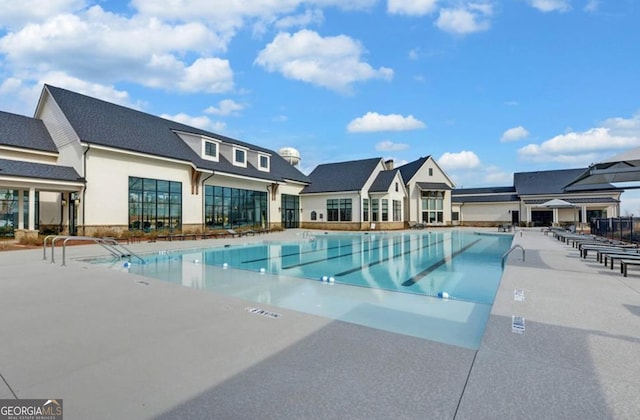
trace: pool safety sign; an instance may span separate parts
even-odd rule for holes
[[[260,315],[274,319],[281,317],[281,314],[273,312],[259,308],[251,307],[246,307],[248,308],[244,308],[250,313]]]
[[[525,330],[525,318],[521,316],[517,316],[513,315],[512,318],[512,332],[515,333],[520,334],[524,334]]]
[[[63,399],[0,399],[0,420],[63,420]]]

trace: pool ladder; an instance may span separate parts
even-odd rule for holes
[[[80,236],[50,235],[43,240],[43,260],[47,259],[46,253],[47,245],[47,241],[51,239],[50,245],[51,251],[51,263],[55,263],[54,247],[57,240],[63,240],[62,261],[62,266],[66,266],[66,247],[68,241],[78,241],[93,242],[101,246],[118,259],[135,257],[145,264],[147,263],[143,258],[133,252],[128,248],[121,244],[113,238],[103,238]]]
[[[505,253],[502,257],[502,269],[504,269],[505,261],[509,254],[518,248],[521,249],[522,253],[522,261],[525,261],[525,251],[523,247],[521,245],[517,244],[515,245],[514,245],[507,251]]]

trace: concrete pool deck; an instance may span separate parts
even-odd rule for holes
[[[56,250],[57,264],[42,260],[42,250],[0,252],[0,398],[63,398],[65,419],[194,419],[392,419],[640,419],[640,271],[632,269],[627,278],[598,264],[593,256],[581,261],[577,250],[536,230],[517,231],[513,241],[526,249],[524,262],[519,250],[510,254],[481,345],[477,351],[355,325],[127,274],[82,262],[78,258],[106,254],[95,245],[69,247],[67,267],[60,267],[61,250]],[[129,246],[135,252],[222,245],[227,243],[300,238],[299,229],[262,236],[201,241],[141,243]],[[249,313],[247,306],[257,306],[283,315],[276,319]],[[512,333],[513,315],[525,317],[525,334]],[[515,290],[524,292],[524,301],[514,300]]]

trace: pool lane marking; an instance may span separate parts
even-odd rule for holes
[[[335,274],[333,275],[336,277],[341,277],[355,272],[364,270],[365,269],[390,260],[402,256],[409,254],[415,251],[418,251],[443,242],[451,239],[447,238],[444,238],[436,242],[430,243],[415,249],[410,249],[400,254],[395,254],[379,260],[374,262],[363,265]]]
[[[322,258],[322,259],[313,260],[297,264],[285,267],[282,267],[282,270],[285,270],[299,267],[323,262],[348,256],[356,254],[360,254],[364,252],[362,248],[359,252],[352,252],[338,255],[331,257]],[[380,249],[382,245],[378,245],[378,246],[370,248],[370,251],[374,251]],[[413,239],[410,237],[402,242],[406,243],[409,242]]]
[[[326,248],[320,249],[311,250],[302,252],[296,252],[288,254],[280,255],[272,257],[267,257],[251,260],[246,260],[241,262],[241,264],[256,263],[254,262],[266,261],[277,258],[277,259],[307,254],[311,253],[315,253],[319,252],[350,247],[354,246],[353,242],[348,244],[343,244]]]
[[[413,285],[441,266],[445,264],[450,261],[457,256],[479,242],[480,242],[480,238],[479,240],[474,241],[448,256],[430,266],[424,270],[402,283],[402,286],[409,287]]]

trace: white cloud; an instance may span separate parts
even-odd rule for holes
[[[411,49],[409,52],[408,56],[410,60],[417,60],[419,57],[420,56],[419,51],[418,49]]]
[[[600,4],[600,1],[598,0],[589,0],[585,6],[584,9],[585,12],[597,12],[599,8]]]
[[[96,6],[78,15],[63,14],[55,16],[40,24],[30,24],[16,32],[10,33],[0,39],[0,53],[6,56],[5,68],[22,75],[22,79],[35,80],[44,72],[64,72],[73,77],[85,79],[101,84],[110,84],[119,81],[130,81],[147,86],[186,91],[224,92],[233,88],[233,75],[228,61],[212,57],[195,59],[191,64],[183,58],[186,52],[193,52],[198,55],[227,47],[225,43],[202,24],[195,22],[172,26],[153,19],[126,18],[107,12]]]
[[[529,136],[529,132],[522,126],[517,126],[519,127],[514,127],[507,130],[503,133],[501,138],[501,142],[508,142],[520,140]]]
[[[473,169],[481,166],[479,157],[473,151],[463,151],[456,153],[445,152],[437,161],[440,166],[447,171],[450,171],[464,169]]]
[[[295,15],[289,16],[284,17],[276,21],[274,25],[277,29],[286,29],[294,27],[307,27],[311,25],[317,25],[321,24],[324,20],[324,15],[322,11],[323,10],[315,9],[313,10],[306,10],[304,14]]]
[[[488,30],[490,27],[490,23],[488,19],[493,13],[491,5],[484,3],[471,3],[463,7],[459,7],[454,9],[450,8],[444,8],[440,10],[439,16],[436,22],[436,26],[443,31],[461,35]]]
[[[366,132],[389,131],[403,131],[419,129],[426,127],[425,123],[417,119],[412,115],[405,117],[401,115],[395,114],[382,115],[375,112],[367,112],[364,116],[356,118],[349,123],[347,127],[347,132]]]
[[[600,127],[594,127],[582,132],[574,131],[556,136],[540,144],[530,144],[521,148],[518,153],[522,159],[538,162],[554,162],[580,164],[589,164],[602,158],[605,154],[640,146],[640,113],[630,118],[611,118],[604,121]]]
[[[433,12],[436,8],[438,0],[388,0],[387,7],[387,11],[391,14],[397,14],[417,16],[422,16]]]
[[[29,23],[41,22],[47,20],[52,16],[64,13],[71,13],[80,10],[85,7],[87,2],[83,0],[0,0],[0,10],[3,10],[0,14],[0,28],[4,27],[11,29],[19,28]]]
[[[184,113],[179,113],[175,115],[163,114],[160,116],[163,118],[168,119],[187,125],[198,128],[214,132],[218,132],[222,131],[226,128],[226,124],[223,122],[215,122],[205,116],[191,116]]]
[[[302,30],[294,34],[280,32],[258,55],[254,62],[269,71],[281,73],[284,77],[320,86],[336,91],[345,93],[349,92],[352,83],[375,79],[391,80],[394,71],[384,67],[377,69],[372,68],[369,64],[361,60],[364,50],[360,43],[345,35],[330,37],[321,37],[318,33],[308,30]]]
[[[562,12],[570,10],[570,0],[528,0],[528,3],[533,7],[543,12],[550,12],[557,11]]]
[[[230,99],[225,99],[218,102],[218,107],[212,106],[208,107],[204,112],[209,114],[223,116],[234,115],[238,115],[239,111],[241,111],[245,108],[244,105],[238,103]]]
[[[395,143],[391,141],[387,140],[386,141],[382,141],[376,144],[375,149],[376,151],[393,152],[405,150],[411,147],[407,144],[401,143]]]

